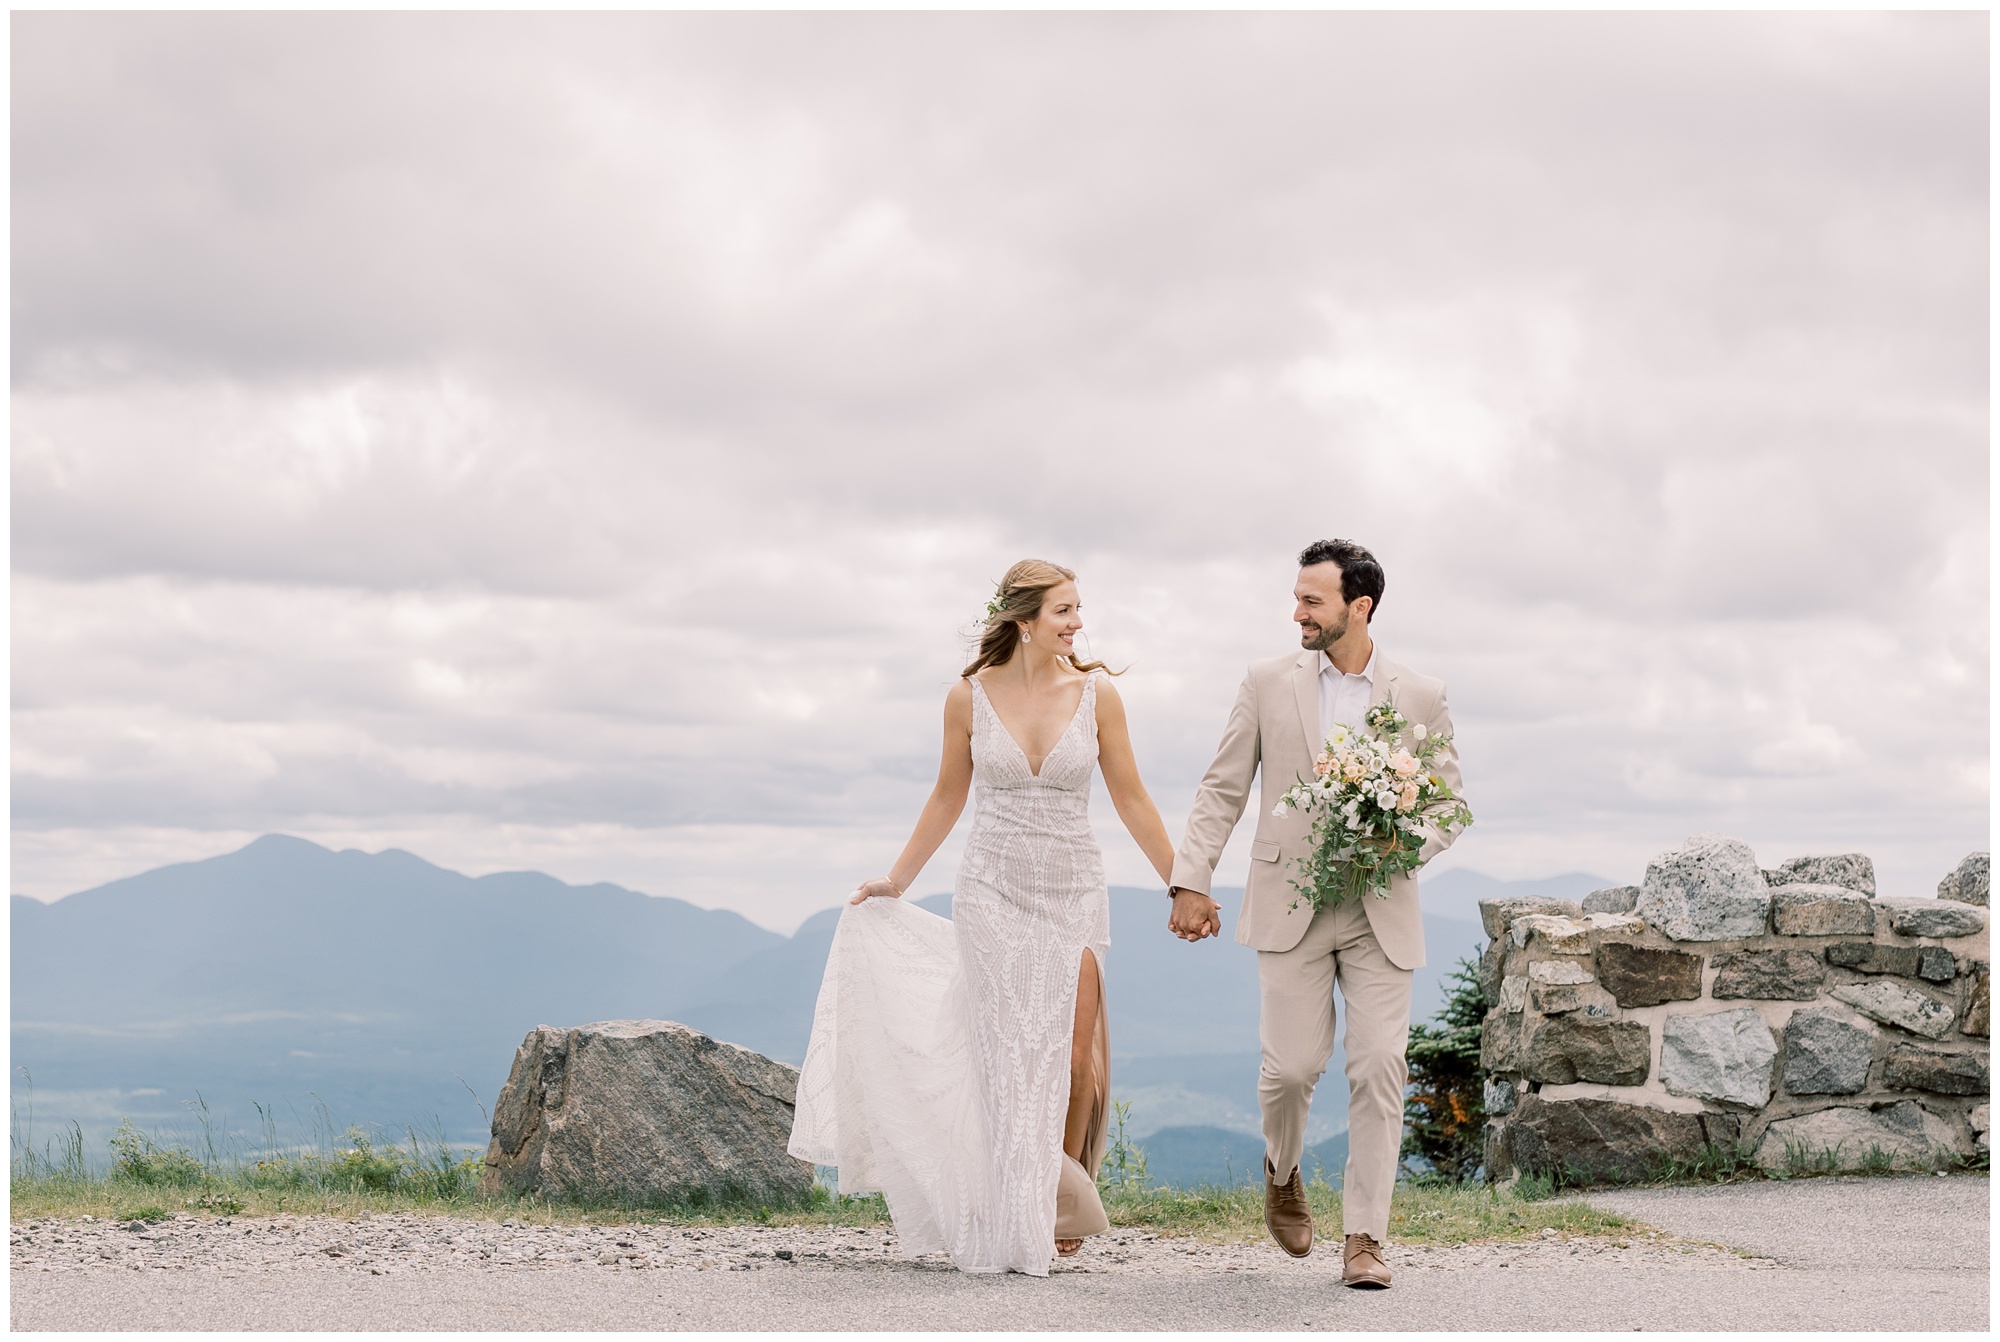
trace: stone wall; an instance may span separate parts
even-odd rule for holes
[[[1496,1181],[1524,1173],[1581,1182],[1626,1182],[1656,1176],[1671,1162],[1692,1163],[1709,1147],[1743,1152],[1769,1169],[1931,1168],[1987,1152],[1990,990],[1987,856],[1976,853],[1940,884],[1939,898],[1879,899],[1871,860],[1861,855],[1796,858],[1766,871],[1741,841],[1704,834],[1652,861],[1642,885],[1598,891],[1582,900],[1504,899],[1480,903],[1490,944],[1482,962],[1487,1171]]]

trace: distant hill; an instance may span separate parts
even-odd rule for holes
[[[485,1117],[521,1038],[532,1026],[625,1017],[668,1017],[796,1064],[802,1057],[838,908],[818,913],[787,938],[734,915],[607,885],[573,886],[534,872],[468,878],[403,852],[334,852],[300,839],[269,835],[230,855],[158,869],[47,904],[12,898],[12,1038],[17,1135],[30,1102],[38,1135],[75,1118],[97,1152],[120,1118],[185,1131],[196,1092],[237,1130],[253,1128],[252,1101],[275,1108],[283,1123],[324,1101],[336,1121],[439,1122],[453,1141],[484,1144]],[[1112,891],[1113,947],[1107,967],[1115,1094],[1133,1104],[1132,1134],[1192,1155],[1162,1156],[1163,1168],[1206,1168],[1200,1129],[1256,1133],[1257,1011],[1255,955],[1229,938],[1190,947],[1167,934],[1162,892],[1121,889]],[[1413,1009],[1422,1020],[1442,1001],[1440,979],[1458,957],[1479,951],[1476,898],[1499,891],[1565,893],[1606,883],[1582,876],[1513,884],[1455,871],[1424,885],[1431,966],[1418,973]],[[1322,1143],[1346,1127],[1338,1054],[1316,1101],[1310,1139]],[[1220,893],[1233,930],[1235,892]],[[948,914],[948,895],[922,901]]]
[[[1257,1133],[1209,1126],[1177,1126],[1158,1129],[1138,1143],[1144,1154],[1150,1182],[1178,1187],[1258,1184],[1262,1178],[1263,1140]],[[1341,1183],[1347,1152],[1347,1133],[1341,1132],[1306,1149],[1299,1164],[1308,1181],[1317,1175],[1338,1188]]]

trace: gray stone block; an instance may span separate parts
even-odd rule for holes
[[[1507,1143],[1513,1167],[1527,1174],[1587,1183],[1625,1183],[1656,1177],[1671,1163],[1695,1160],[1708,1137],[1700,1116],[1608,1100],[1586,1099],[1553,1102],[1531,1093],[1523,1096],[1507,1127]]]
[[[1921,962],[1918,947],[1885,945],[1868,942],[1864,943],[1836,943],[1825,947],[1825,958],[1829,964],[1870,974],[1883,974],[1912,977],[1917,975]]]
[[[1501,983],[1499,997],[1499,1006],[1502,1011],[1510,1013],[1519,1013],[1526,1008],[1528,980],[1525,975],[1504,976]]]
[[[1544,984],[1531,982],[1529,986],[1529,1006],[1546,1017],[1571,1012],[1581,1012],[1595,1019],[1609,1019],[1618,1015],[1615,1000],[1595,980],[1579,983]]]
[[[1990,1036],[1990,967],[1988,961],[1973,961],[1968,970],[1964,1001],[1959,1014],[1959,1031],[1967,1036],[1985,1038]]]
[[[1505,1077],[1487,1077],[1483,1087],[1483,1108],[1488,1116],[1503,1116],[1513,1112],[1520,1097],[1518,1084],[1514,1079]]]
[[[1968,1115],[1968,1122],[1973,1134],[1975,1148],[1981,1152],[1990,1152],[1990,1104],[1982,1104],[1973,1108]]]
[[[1657,856],[1648,866],[1634,912],[1646,922],[1676,941],[1710,941],[1761,936],[1767,931],[1771,892],[1748,844],[1720,835],[1695,835],[1680,847]]]
[[[541,1026],[526,1036],[496,1103],[482,1186],[487,1193],[537,1194],[550,1199],[585,1197],[635,1202],[749,1201],[781,1206],[805,1202],[813,1185],[814,1167],[787,1154],[799,1072],[791,1067],[668,1021],[609,1021],[568,1030]]]
[[[1857,1107],[1830,1108],[1769,1124],[1754,1154],[1758,1164],[1773,1171],[1859,1170],[1868,1167],[1872,1154],[1889,1158],[1897,1169],[1930,1169],[1949,1162],[1952,1152],[1970,1153],[1954,1127],[1910,1100],[1874,1111]]]
[[[1956,869],[1940,882],[1937,893],[1939,898],[1981,906],[1989,906],[1990,886],[1990,855],[1985,852],[1976,852],[1967,856]]]
[[[1584,913],[1630,914],[1634,911],[1640,887],[1627,885],[1600,889],[1584,896],[1581,905]]]
[[[1808,950],[1789,949],[1747,950],[1718,953],[1713,960],[1717,975],[1710,989],[1712,997],[1721,1000],[1746,999],[1809,1001],[1816,999],[1827,974],[1820,957]]]
[[[1482,1025],[1480,1067],[1482,1072],[1489,1074],[1511,1072],[1519,1069],[1521,1051],[1522,1017],[1518,1012],[1509,1012],[1499,1006],[1488,1012]]]
[[[1623,1008],[1634,1008],[1658,1005],[1670,1001],[1700,998],[1703,957],[1692,953],[1605,940],[1596,949],[1595,962],[1599,981]]]
[[[1918,952],[1917,976],[1927,981],[1941,983],[1950,982],[1957,974],[1957,960],[1946,948],[1938,946],[1921,946]]]
[[[1662,1026],[1661,1081],[1669,1093],[1759,1109],[1770,1100],[1773,1063],[1778,1053],[1776,1038],[1755,1009],[1742,1008],[1731,1011],[1668,1017]]]
[[[1484,1126],[1483,1163],[1487,1180],[1496,1183],[1507,1179],[1514,1174],[1509,1141],[1510,1124],[1505,1118],[1488,1118]]]
[[[1478,902],[1482,925],[1488,938],[1497,940],[1506,934],[1516,918],[1538,913],[1564,917],[1580,917],[1583,911],[1578,903],[1553,897],[1537,896],[1520,896],[1482,899]]]
[[[1864,895],[1839,887],[1815,884],[1788,884],[1771,890],[1772,927],[1778,934],[1799,936],[1872,935],[1875,929],[1876,915],[1874,904]]]
[[[1829,996],[1852,1007],[1872,1019],[1933,1040],[1941,1039],[1952,1030],[1955,1014],[1951,1007],[1926,993],[1894,981],[1879,979],[1856,984],[1840,985],[1829,991]]]
[[[1872,859],[1862,854],[1839,855],[1798,857],[1787,860],[1766,874],[1769,884],[1775,887],[1801,883],[1845,888],[1871,897],[1878,893]]]
[[[1528,914],[1513,919],[1508,934],[1516,948],[1525,947],[1532,941],[1539,941],[1541,949],[1560,955],[1587,955],[1591,952],[1590,926],[1578,918],[1540,914]]]
[[[1951,938],[1975,934],[1987,925],[1987,913],[1983,908],[1955,902],[1931,899],[1880,901],[1891,910],[1891,927],[1898,934],[1910,937]]]
[[[1564,1084],[1579,1081],[1616,1085],[1641,1085],[1651,1070],[1651,1042],[1649,1028],[1641,1022],[1603,1020],[1578,1012],[1540,1019],[1526,1031],[1520,1070],[1532,1081],[1545,1084]]]
[[[1974,1051],[1953,1052],[1915,1044],[1897,1043],[1890,1050],[1884,1066],[1884,1082],[1890,1089],[1927,1091],[1940,1094],[1968,1096],[1984,1096],[1990,1094],[1990,1077],[1987,1061]]]
[[[1479,969],[1480,983],[1485,1003],[1489,1008],[1498,1005],[1501,979],[1504,975],[1504,969],[1509,943],[1505,938],[1495,938],[1490,941],[1481,955]]]
[[[1783,1086],[1791,1095],[1860,1093],[1866,1087],[1877,1033],[1870,1025],[1854,1022],[1828,1008],[1804,1008],[1793,1013],[1784,1029]]]

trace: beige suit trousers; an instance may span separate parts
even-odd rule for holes
[[[1346,1003],[1346,1073],[1350,1088],[1349,1147],[1343,1183],[1344,1234],[1365,1233],[1385,1243],[1391,1197],[1400,1155],[1413,972],[1397,967],[1384,952],[1359,901],[1350,899],[1315,914],[1302,940],[1289,951],[1259,951],[1262,1059],[1259,1094],[1268,1158],[1281,1181],[1301,1160],[1310,1100],[1334,1048],[1336,1022],[1334,985]]]

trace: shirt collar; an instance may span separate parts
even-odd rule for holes
[[[1367,664],[1358,676],[1373,685],[1379,653],[1379,644],[1372,644],[1370,657]],[[1320,672],[1323,676],[1330,674],[1335,677],[1344,677],[1346,673],[1341,672],[1332,662],[1329,654],[1322,650]]]

